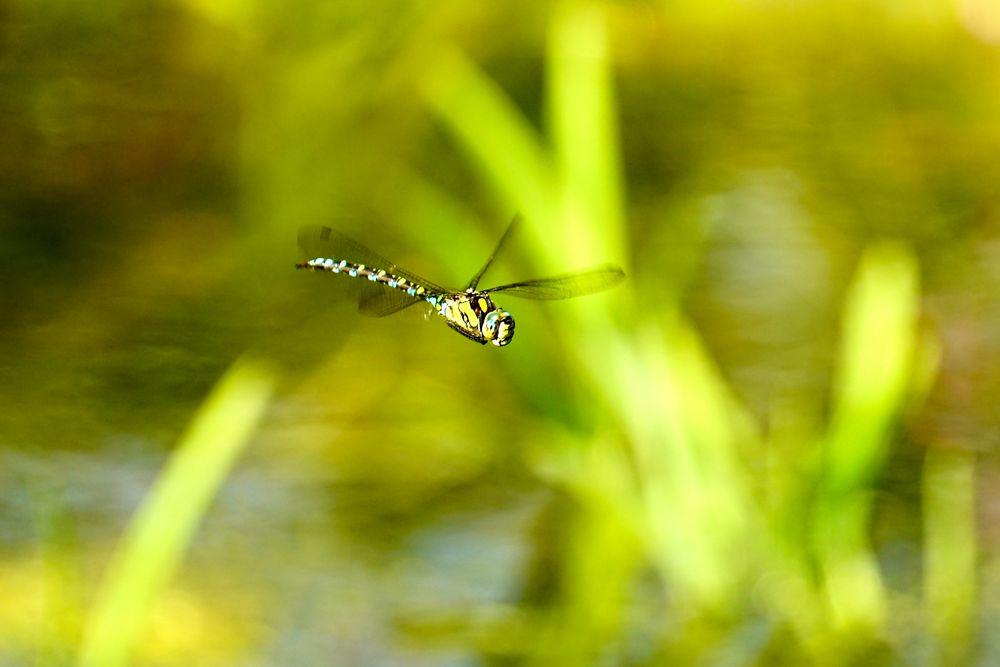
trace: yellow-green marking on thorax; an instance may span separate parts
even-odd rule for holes
[[[468,291],[466,292],[446,295],[438,309],[438,313],[445,318],[449,326],[467,337],[483,344],[490,343],[497,346],[507,345],[513,338],[514,321],[511,315],[500,308],[483,292]]]

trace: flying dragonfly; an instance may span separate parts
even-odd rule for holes
[[[512,283],[485,289],[478,289],[479,282],[503,248],[517,222],[516,217],[503,235],[492,253],[464,290],[450,289],[434,283],[400,267],[350,238],[326,226],[306,226],[299,231],[299,246],[307,260],[295,265],[299,269],[336,273],[366,280],[382,288],[363,292],[359,301],[359,311],[366,315],[380,317],[394,313],[421,302],[429,303],[436,313],[444,318],[448,326],[469,339],[484,345],[488,343],[500,347],[509,344],[513,339],[515,324],[513,316],[493,301],[492,295],[502,293],[515,297],[539,300],[559,300],[593,293],[615,286],[626,277],[618,266],[606,265],[578,273]]]

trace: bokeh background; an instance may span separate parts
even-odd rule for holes
[[[1000,6],[993,0],[767,0],[467,3],[458,0],[338,3],[12,0],[0,10],[0,665],[1000,665],[1000,459]],[[413,309],[385,319],[362,318],[344,278],[294,271],[298,227],[328,223],[413,271],[445,284],[464,285],[517,211],[525,222],[484,284],[569,272],[609,261],[624,266],[629,281],[612,291],[567,302],[499,301],[517,316],[517,337],[507,349],[480,348]]]

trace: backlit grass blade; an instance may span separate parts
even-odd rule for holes
[[[911,383],[917,343],[916,322],[918,307],[918,267],[912,254],[900,245],[885,243],[867,249],[847,297],[832,416],[824,451],[821,492],[817,512],[817,533],[820,560],[825,576],[826,594],[835,627],[881,627],[885,620],[885,592],[867,537],[873,482],[887,460],[891,426],[899,413]]]
[[[147,624],[151,608],[177,568],[199,523],[238,456],[245,446],[265,409],[272,391],[272,382],[268,373],[253,363],[244,361],[234,365],[220,381],[201,407],[147,498],[134,516],[113,557],[97,595],[85,632],[78,663],[79,667],[116,667],[127,664]]]
[[[531,232],[533,220],[554,220],[558,215],[557,204],[559,200],[551,162],[536,133],[500,89],[462,54],[456,51],[448,51],[440,56],[435,66],[422,83],[424,94],[435,111],[501,194],[511,202],[527,219],[526,231]],[[542,246],[535,237],[535,246]]]
[[[611,59],[604,18],[598,7],[573,4],[558,10],[550,31],[548,54],[547,98],[556,165],[559,171],[566,210],[560,221],[558,238],[551,239],[564,255],[559,261],[582,265],[598,257],[621,263],[624,253],[621,174],[617,108],[612,77]]]

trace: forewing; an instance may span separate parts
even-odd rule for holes
[[[483,290],[489,293],[503,292],[507,295],[522,298],[541,300],[557,300],[571,298],[605,290],[615,286],[624,280],[626,274],[620,267],[608,265],[583,272],[541,279],[524,281]]]
[[[511,234],[520,222],[520,214],[516,214],[510,223],[491,254],[483,265],[467,286],[467,289],[475,290],[483,276],[503,249],[507,241]]]

